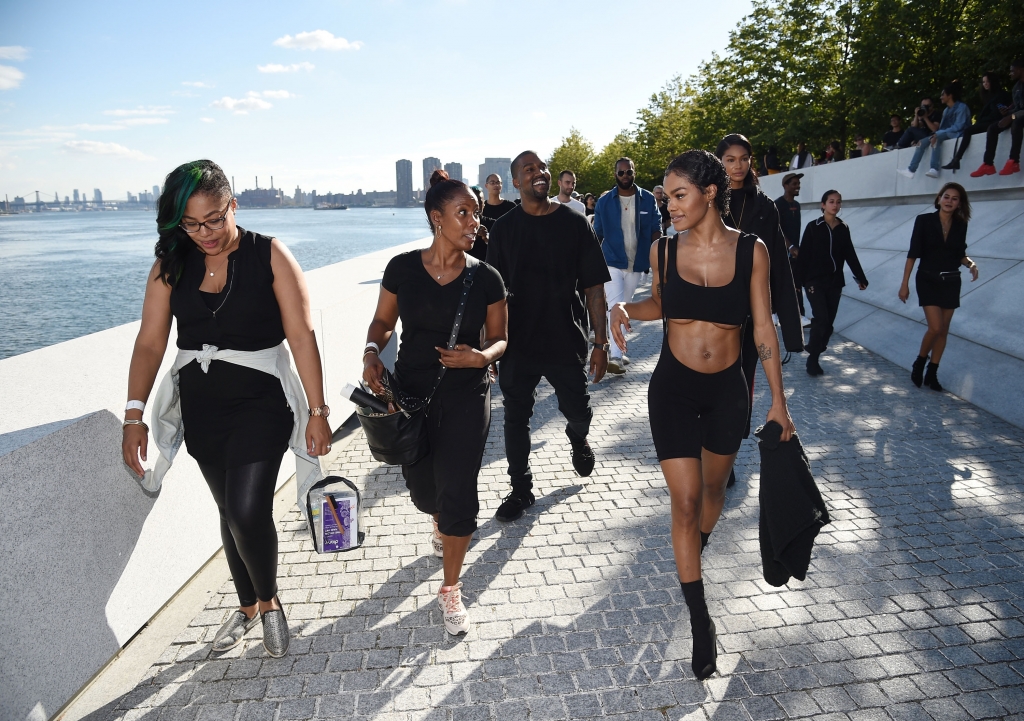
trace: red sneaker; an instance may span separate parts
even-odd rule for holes
[[[1011,159],[1012,160],[1008,160],[1001,171],[999,171],[999,175],[1005,176],[1013,174],[1019,172],[1021,170],[1019,161],[1015,161]]]
[[[970,174],[970,176],[975,178],[989,175],[993,175],[997,172],[994,165],[983,163],[978,169]]]

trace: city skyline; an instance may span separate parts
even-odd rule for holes
[[[547,156],[574,127],[598,144],[610,141],[673,75],[695,73],[700,62],[724,47],[737,18],[750,11],[751,0],[725,0],[711,9],[693,0],[671,5],[642,3],[623,14],[620,4],[597,0],[574,14],[572,23],[552,23],[529,7],[509,2],[478,2],[470,13],[460,2],[397,0],[382,4],[298,0],[288,5],[210,1],[201,6],[208,31],[198,32],[194,12],[166,12],[156,6],[112,0],[98,7],[42,0],[5,7],[0,37],[0,198],[58,192],[61,199],[73,189],[101,187],[107,196],[123,198],[162,180],[176,165],[199,158],[211,158],[237,179],[272,173],[281,187],[307,186],[342,191],[394,187],[394,163],[401,158],[437,157],[461,163],[468,180],[485,157],[513,157],[527,147]],[[661,27],[689,27],[695,23],[702,29],[672,52],[639,54],[630,62],[609,62],[586,49],[638,46]],[[456,67],[486,76],[500,70],[500,81],[462,87],[445,79]],[[223,44],[227,52],[209,52],[226,31],[238,41]]]

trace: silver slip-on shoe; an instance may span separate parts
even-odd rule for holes
[[[262,614],[263,632],[263,644],[269,655],[275,658],[281,658],[286,654],[289,646],[290,636],[287,621],[283,610],[276,609]]]
[[[245,634],[255,626],[259,620],[259,613],[250,619],[241,610],[236,610],[221,627],[216,634],[212,644],[212,650],[216,652],[223,652],[231,649],[238,645],[243,639]]]

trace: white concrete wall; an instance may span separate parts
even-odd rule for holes
[[[135,322],[0,361],[0,567],[0,710],[1,719],[46,719],[54,713],[106,663],[221,546],[216,508],[195,462],[184,452],[179,454],[158,495],[147,495],[121,461],[120,439],[129,363],[138,326]],[[307,273],[318,338],[324,358],[328,403],[333,406],[332,425],[336,427],[353,408],[338,396],[341,387],[361,374],[360,356],[386,262],[398,252],[430,244],[428,239],[374,253]],[[173,331],[159,378],[165,373],[176,350]],[[294,462],[286,455],[280,483],[294,473]]]
[[[934,211],[933,198],[945,182],[959,182],[972,196],[973,216],[968,229],[968,255],[979,265],[980,279],[972,284],[968,273],[963,271],[961,306],[954,315],[949,341],[940,365],[939,378],[946,389],[1020,427],[1024,427],[1024,338],[1017,330],[1024,305],[1024,173],[974,179],[968,175],[981,164],[985,136],[975,136],[958,172],[942,171],[938,179],[927,178],[928,152],[913,179],[898,176],[895,169],[907,167],[914,150],[905,149],[803,170],[800,197],[804,225],[820,214],[820,197],[827,189],[838,189],[849,204],[840,215],[850,225],[853,241],[871,285],[862,293],[851,283],[846,286],[835,328],[837,332],[909,370],[926,327],[911,276],[911,297],[905,305],[897,299],[915,216]],[[772,199],[782,195],[781,174],[761,178],[762,188]],[[1000,169],[1008,156],[1009,132],[1001,134],[995,164]],[[952,157],[953,142],[942,144],[943,164]]]

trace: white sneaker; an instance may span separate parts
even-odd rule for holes
[[[608,360],[607,373],[616,375],[620,375],[626,372],[625,367],[620,358],[612,358]]]
[[[908,178],[913,178],[915,174],[908,169],[897,169],[898,174]]]
[[[930,178],[937,178],[940,176],[940,172],[935,169],[931,168],[924,174]]]
[[[440,532],[436,521],[432,521],[433,525],[430,540],[433,552],[434,555],[439,558],[443,558],[443,544]]]
[[[455,586],[447,587],[442,586],[438,593],[437,602],[442,614],[444,625],[449,634],[456,635],[467,633],[471,625],[468,617],[468,613],[461,600],[461,589],[463,584],[459,582]]]
[[[626,356],[624,354],[621,358],[621,362],[624,367],[628,366],[631,364],[631,360]]]

